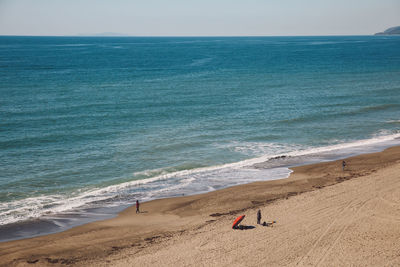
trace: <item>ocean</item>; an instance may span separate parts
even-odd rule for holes
[[[34,37],[0,36],[0,241],[10,240],[61,231],[86,222],[112,217],[138,199],[142,201],[202,193],[244,183],[285,178],[289,176],[291,166],[333,160],[363,153],[380,151],[387,147],[400,144],[400,36],[254,37]]]

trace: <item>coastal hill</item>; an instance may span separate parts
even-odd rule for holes
[[[383,32],[376,33],[375,35],[400,35],[400,26],[395,26],[397,27],[393,27],[389,28]]]
[[[80,33],[75,36],[90,37],[118,37],[127,36],[126,34],[113,32],[104,32],[100,33]]]

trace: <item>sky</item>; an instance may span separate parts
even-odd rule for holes
[[[89,35],[106,32],[111,32],[134,36],[285,36],[308,35],[367,35],[382,31],[393,26],[400,26],[400,0],[0,0],[0,35],[43,35],[47,36],[78,35]]]

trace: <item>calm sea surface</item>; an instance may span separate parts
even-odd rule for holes
[[[331,37],[165,38],[28,37],[0,37],[0,229],[35,221],[50,221],[62,229],[71,225],[70,221],[90,212],[101,217],[109,214],[107,207],[123,208],[138,199],[142,201],[166,197],[199,193],[254,181],[286,178],[290,172],[288,166],[335,159],[370,151],[377,151],[400,142],[400,37],[374,36]]]

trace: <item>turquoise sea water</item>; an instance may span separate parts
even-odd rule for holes
[[[77,214],[83,210],[129,205],[137,199],[144,201],[157,198],[199,193],[253,181],[285,178],[290,173],[289,166],[332,159],[380,149],[400,142],[400,37],[376,36],[336,36],[332,37],[242,37],[163,38],[29,37],[0,37],[0,223],[3,227],[32,220],[50,218],[55,221],[66,214]]]

